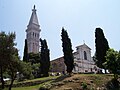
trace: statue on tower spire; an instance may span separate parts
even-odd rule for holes
[[[34,8],[35,10],[35,6],[34,4]]]
[[[35,5],[34,6],[32,10],[34,12],[36,12]]]

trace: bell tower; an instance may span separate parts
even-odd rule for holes
[[[28,53],[32,53],[30,52],[35,53],[39,53],[39,45],[40,47],[39,43],[40,31],[41,31],[37,16],[36,11],[35,4],[32,10],[32,15],[31,15],[29,23],[26,30],[26,36],[28,48]]]

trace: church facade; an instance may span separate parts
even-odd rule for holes
[[[74,62],[75,68],[74,66],[73,72],[79,73],[77,72],[81,73],[79,72],[86,73],[92,72],[96,73],[98,68],[97,67],[95,64],[95,63],[92,58],[91,55],[91,48],[90,48],[84,43],[85,44],[76,47],[76,52],[73,53],[74,58]]]
[[[28,53],[32,53],[30,52],[35,53],[39,53],[39,49],[40,45],[39,45],[40,31],[41,31],[37,16],[35,6],[34,4],[34,8],[32,10],[32,14],[28,25],[26,31],[26,36],[28,49]]]
[[[96,73],[99,69],[95,64],[95,63],[92,58],[91,55],[91,49],[84,43],[85,44],[76,47],[76,51],[73,53],[74,59],[74,68],[72,72],[75,73]],[[52,66],[51,71],[54,72],[62,72],[60,73],[65,72],[66,72],[66,65],[64,63],[64,58],[62,57],[55,59],[51,61],[51,68]]]

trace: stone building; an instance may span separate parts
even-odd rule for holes
[[[38,20],[36,12],[35,6],[34,4],[34,8],[32,10],[32,14],[28,25],[26,31],[26,36],[28,47],[28,53],[34,52],[32,53],[38,53],[39,51],[39,45],[40,47],[39,42],[40,33],[41,29],[40,31],[40,26]]]
[[[73,71],[75,73],[89,73],[93,72],[96,73],[98,68],[97,67],[94,62],[91,56],[91,49],[84,43],[85,44],[76,47],[76,52],[73,53],[74,59],[74,66],[75,64]],[[66,65],[64,63],[64,59],[65,58],[61,57],[59,58],[58,58],[54,60],[51,61],[51,64],[52,70],[50,71],[55,72],[64,72],[62,71],[66,72]]]
[[[92,72],[96,72],[97,66],[96,66],[94,61],[93,60],[91,56],[91,49],[84,43],[85,44],[76,47],[76,52],[73,53],[74,59],[74,64],[75,66],[73,72],[85,73]]]
[[[64,63],[64,59],[65,58],[61,57],[59,58],[58,58],[54,60],[51,61],[51,67],[50,71],[53,72],[62,72],[60,73],[65,72],[66,72],[66,67]]]

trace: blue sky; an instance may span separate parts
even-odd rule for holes
[[[19,49],[19,53],[22,58],[24,46],[24,40],[26,37],[26,33],[25,31],[27,27],[32,11],[31,11],[35,3],[37,11],[37,14],[41,28],[41,32],[40,34],[42,38],[47,40],[50,51],[51,60],[59,57],[63,55],[62,49],[61,36],[61,31],[62,27],[65,27],[71,39],[72,45],[72,47],[75,52],[75,47],[79,45],[83,44],[83,39],[87,45],[91,48],[92,55],[94,55],[95,49],[95,28],[100,27],[102,28],[106,38],[107,38],[110,47],[115,49],[116,50],[120,50],[120,41],[118,40],[120,33],[119,27],[120,27],[120,0],[0,0],[0,31],[11,32],[16,32],[16,38],[17,48]]]

